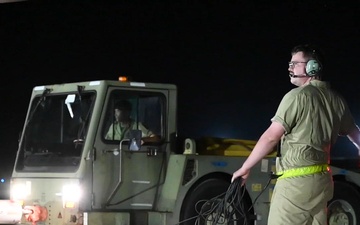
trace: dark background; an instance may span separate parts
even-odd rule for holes
[[[1,81],[0,140],[1,146],[0,175],[7,177],[16,154],[18,137],[25,119],[30,96],[33,86],[47,84],[106,79],[115,80],[121,75],[131,76],[138,81],[177,84],[179,91],[179,135],[188,137],[213,136],[256,140],[268,126],[283,95],[293,87],[290,83],[287,70],[291,47],[298,44],[309,43],[318,45],[326,55],[325,78],[347,99],[356,121],[360,125],[359,80],[358,72],[360,45],[359,1],[323,1],[276,1],[253,0],[241,1],[195,1],[182,1],[119,1],[113,4],[88,1],[79,1],[72,3],[65,1],[30,1],[0,4],[0,65]],[[341,137],[333,152],[334,158],[350,157],[357,158],[357,150]]]

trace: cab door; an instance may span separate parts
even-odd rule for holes
[[[92,183],[93,201],[92,205],[93,209],[145,209],[150,210],[154,208],[158,191],[164,181],[165,174],[164,173],[167,155],[166,153],[167,145],[163,137],[166,137],[163,118],[166,118],[166,107],[167,91],[158,90],[146,91],[126,90],[126,91],[111,87],[105,103],[99,126],[99,130],[94,147],[96,156],[93,165],[93,179]],[[142,129],[141,125],[150,131],[145,133],[150,133],[155,135],[154,141],[141,143],[139,150],[135,151],[129,149],[129,141],[125,134],[123,140],[110,140],[105,138],[110,126],[115,123],[114,106],[117,101],[125,99],[130,102],[132,106],[131,119],[136,125],[131,126],[135,129]]]

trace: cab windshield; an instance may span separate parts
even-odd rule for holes
[[[79,165],[84,141],[86,137],[88,126],[92,113],[95,96],[95,92],[89,92],[85,93],[80,93],[53,95],[44,94],[33,99],[31,104],[31,108],[25,125],[20,143],[20,148],[16,166],[16,171],[43,172],[69,172],[76,171]]]

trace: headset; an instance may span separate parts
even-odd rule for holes
[[[305,47],[311,55],[313,59],[311,59],[307,62],[306,67],[306,72],[307,76],[318,76],[321,70],[322,70],[322,66],[319,60],[317,59],[319,58],[316,50],[310,46],[309,45],[305,45]]]
[[[312,77],[313,76],[317,76],[321,70],[322,68],[322,67],[318,60],[314,59],[312,59],[308,61],[306,65],[306,73],[307,75]]]

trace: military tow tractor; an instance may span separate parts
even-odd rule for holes
[[[7,223],[50,225],[176,225],[213,224],[214,218],[221,218],[215,223],[236,225],[249,224],[266,225],[271,195],[275,180],[269,179],[269,173],[274,170],[275,153],[271,154],[254,167],[245,187],[241,188],[241,201],[226,203],[228,209],[242,209],[230,214],[214,210],[209,202],[215,203],[221,201],[221,194],[226,193],[229,187],[232,174],[244,161],[251,151],[256,142],[251,140],[225,139],[212,137],[180,140],[177,134],[177,89],[176,85],[126,81],[97,80],[82,82],[35,86],[33,90],[21,137],[11,180],[10,204],[17,204],[12,215],[7,215],[5,211],[0,212],[0,222]],[[360,223],[358,202],[360,201],[358,189],[360,182],[358,174],[334,167],[335,197],[330,204],[329,219],[332,224],[355,224]],[[132,132],[121,131],[125,136],[120,140],[109,137],[109,131],[115,122],[114,108],[119,100],[126,100],[131,103]],[[155,141],[140,141],[133,134],[144,133],[144,127],[160,138]]]

